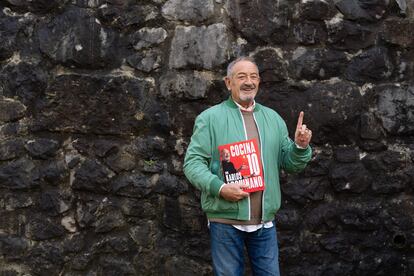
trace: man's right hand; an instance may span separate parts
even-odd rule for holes
[[[220,192],[220,196],[222,196],[225,200],[229,201],[236,202],[240,200],[249,196],[249,193],[243,191],[242,188],[243,186],[239,184],[235,183],[231,183],[231,184],[224,184]]]

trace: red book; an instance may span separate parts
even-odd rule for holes
[[[224,178],[224,182],[228,184],[233,183],[239,183],[244,186],[243,190],[247,192],[253,192],[263,190],[265,189],[264,177],[262,167],[259,148],[256,139],[247,140],[223,145],[220,145],[218,148],[220,155],[221,167]]]

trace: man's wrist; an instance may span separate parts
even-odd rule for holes
[[[299,149],[305,149],[309,146],[303,147],[299,145],[295,142],[295,146]]]
[[[218,195],[221,196],[221,191],[225,184],[226,186],[226,183],[223,183],[220,188],[218,192]]]

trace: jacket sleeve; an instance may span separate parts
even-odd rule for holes
[[[285,123],[283,122],[281,133],[282,133],[281,146],[282,150],[281,159],[281,165],[284,170],[289,173],[294,173],[302,171],[310,160],[312,155],[312,150],[310,146],[304,149],[298,148],[294,142],[289,138],[287,128]]]
[[[190,143],[186,152],[184,163],[184,172],[190,183],[203,192],[218,197],[219,195],[220,188],[223,182],[219,177],[211,172],[209,168],[209,163],[211,162],[212,144],[210,129],[207,121],[203,116],[198,116],[195,123]]]

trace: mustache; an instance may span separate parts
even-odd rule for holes
[[[241,86],[240,89],[255,89],[256,87],[256,85],[254,84],[249,84],[251,85],[245,84]]]

